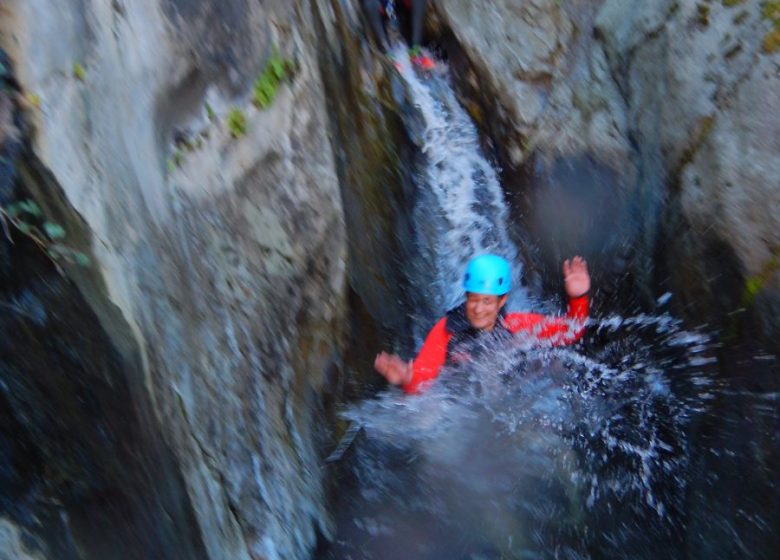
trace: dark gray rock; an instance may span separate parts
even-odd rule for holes
[[[136,361],[120,353],[106,380],[118,393],[96,392],[91,399],[125,399],[111,418],[136,415],[170,455],[166,463],[137,443],[144,470],[161,481],[125,490],[161,504],[185,544],[178,553],[154,538],[145,539],[141,523],[130,522],[116,540],[137,538],[149,550],[116,545],[112,558],[305,558],[328,526],[320,459],[328,437],[323,395],[341,354],[346,308],[345,229],[309,4],[282,2],[94,2],[86,0],[52,7],[46,2],[11,2],[4,6],[3,29],[23,89],[40,97],[40,108],[28,112],[38,131],[31,140],[37,161],[52,180],[39,187],[41,201],[61,187],[66,207],[83,216],[93,266],[69,272],[105,330],[104,344],[135,348]],[[271,106],[262,111],[250,103],[254,83],[274,50],[289,63],[289,74],[279,85]],[[86,557],[109,557],[93,545],[122,527],[85,519],[71,530]],[[32,395],[41,407],[77,427],[86,417],[41,394]],[[112,471],[92,448],[93,434],[72,432],[86,440],[83,453],[92,465],[73,479],[88,479],[89,469]],[[168,478],[180,481],[182,515],[175,514],[161,487]],[[246,132],[234,139],[227,121],[232,108],[246,116]],[[147,521],[166,515],[149,507]],[[133,511],[107,497],[104,505]],[[182,142],[179,131],[187,131],[193,142]],[[95,281],[106,286],[103,292],[93,289]],[[73,324],[74,335],[87,332]],[[68,371],[79,384],[79,371]]]

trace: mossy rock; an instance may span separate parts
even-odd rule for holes
[[[86,77],[86,70],[82,64],[78,63],[74,63],[73,67],[72,72],[73,77],[78,80],[83,82]]]
[[[244,112],[237,108],[233,108],[228,112],[227,119],[227,125],[231,135],[234,138],[238,138],[245,135],[248,129],[248,121]]]
[[[780,28],[773,30],[764,37],[762,44],[763,51],[768,54],[772,54],[778,52],[780,49]]]
[[[697,23],[702,26],[705,27],[709,25],[710,6],[704,4],[697,4]]]
[[[765,35],[762,44],[762,48],[765,53],[770,54],[777,52],[780,48],[780,0],[762,2],[762,18],[772,23],[773,29]]]
[[[769,286],[772,277],[780,267],[780,250],[776,250],[772,257],[765,262],[759,273],[752,275],[746,279],[741,298],[741,302],[744,307],[750,307],[753,303],[760,292]]]
[[[263,70],[256,80],[254,85],[253,104],[259,108],[264,109],[270,106],[275,98],[281,83],[291,75],[294,67],[294,63],[281,57],[277,51],[268,60]]]
[[[762,17],[767,20],[774,22],[776,26],[780,21],[780,0],[775,0],[773,1],[769,1],[762,3]]]

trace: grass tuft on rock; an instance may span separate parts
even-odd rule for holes
[[[245,113],[241,110],[234,107],[228,112],[227,121],[228,130],[233,138],[238,138],[243,136],[247,133],[248,127],[248,121]]]
[[[28,107],[32,108],[37,110],[41,108],[42,102],[40,95],[31,92],[27,92],[24,96],[24,100]]]
[[[270,106],[273,102],[276,96],[280,84],[291,75],[294,66],[292,61],[282,58],[276,49],[267,62],[263,70],[256,80],[254,85],[253,104],[260,109],[264,109]]]
[[[709,21],[710,9],[708,5],[704,4],[697,4],[697,23],[702,26],[705,27],[709,25]]]
[[[750,307],[754,302],[759,293],[770,284],[772,276],[780,269],[780,251],[776,247],[772,255],[763,265],[758,273],[750,276],[746,279],[741,299],[741,302],[744,307]]]
[[[764,20],[771,22],[773,29],[766,34],[762,42],[762,48],[765,53],[770,54],[780,51],[780,0],[763,1],[761,13]]]
[[[73,67],[72,72],[73,77],[78,80],[83,82],[86,77],[86,70],[82,64],[78,63],[74,63]]]
[[[780,28],[777,28],[767,34],[764,38],[762,44],[763,51],[768,54],[772,54],[780,51]]]
[[[767,20],[777,23],[780,21],[780,0],[774,0],[770,1],[766,1],[762,3],[762,17]]]

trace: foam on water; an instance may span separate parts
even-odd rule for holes
[[[468,547],[486,542],[501,554],[541,554],[556,542],[567,541],[567,557],[585,557],[592,545],[587,529],[591,517],[622,509],[622,517],[646,523],[657,533],[668,534],[680,529],[677,518],[668,514],[683,507],[686,494],[688,463],[687,429],[694,414],[706,410],[712,397],[699,389],[711,383],[692,364],[694,357],[708,353],[699,333],[684,333],[668,318],[634,317],[615,323],[613,318],[592,328],[637,351],[626,354],[608,348],[597,356],[586,356],[569,348],[532,348],[516,341],[484,349],[484,358],[463,368],[444,370],[436,384],[422,396],[407,397],[394,390],[347,410],[343,416],[364,429],[354,466],[366,504],[381,504],[383,524],[397,528],[409,514],[416,519],[433,519],[443,507],[450,530],[469,525]],[[503,520],[507,527],[489,530],[471,525],[476,510]],[[626,539],[624,527],[602,527],[600,541]],[[650,336],[654,347],[646,346],[642,336]],[[674,340],[676,345],[663,347],[664,340]],[[403,468],[389,468],[400,460]]]

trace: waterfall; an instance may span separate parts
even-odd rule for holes
[[[435,312],[440,316],[463,299],[462,278],[466,265],[473,256],[490,252],[504,257],[513,265],[513,287],[508,304],[510,310],[528,308],[527,292],[521,286],[522,268],[517,249],[508,232],[509,215],[497,172],[483,153],[477,128],[457,99],[442,62],[434,74],[421,75],[414,69],[404,49],[397,49],[393,54],[398,72],[403,83],[401,103],[409,106],[402,114],[405,123],[422,155],[417,177],[418,203],[415,209],[417,228],[417,246],[429,271],[430,282],[416,286],[435,302]]]

